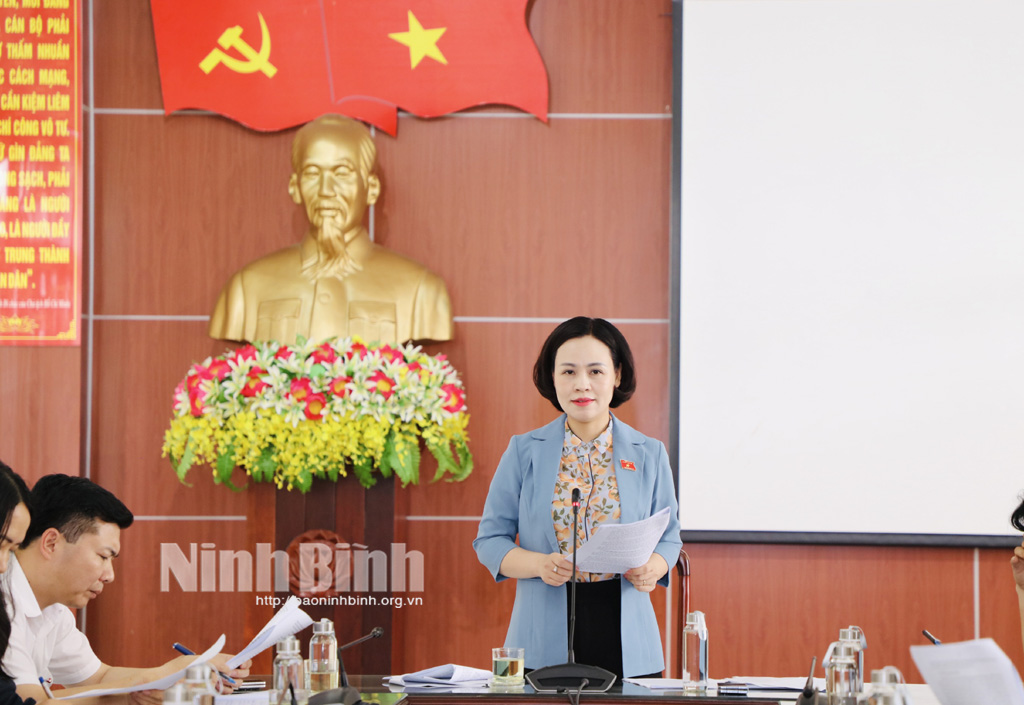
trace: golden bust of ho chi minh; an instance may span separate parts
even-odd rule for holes
[[[209,335],[216,338],[244,341],[275,340],[291,344],[299,334],[315,342],[333,336],[359,336],[368,342],[402,343],[411,340],[449,340],[453,336],[450,303],[444,281],[420,264],[372,243],[363,224],[364,213],[380,196],[381,185],[376,173],[376,148],[370,133],[362,123],[339,115],[325,115],[302,127],[295,136],[292,152],[292,172],[287,189],[295,203],[303,206],[310,224],[301,242],[251,262],[232,276],[221,292],[210,321]]]

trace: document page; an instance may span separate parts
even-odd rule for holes
[[[576,552],[577,570],[595,573],[622,573],[630,569],[644,565],[650,557],[662,536],[669,521],[669,508],[666,507],[647,519],[629,524],[603,524],[588,541],[578,548]]]
[[[292,595],[250,643],[227,662],[228,667],[233,669],[242,663],[277,643],[280,639],[293,635],[311,625],[313,621],[305,611],[301,609],[298,598]]]
[[[222,650],[226,637],[222,634],[218,640],[208,649],[179,671],[160,679],[130,687],[118,688],[97,689],[85,691],[74,695],[55,699],[68,700],[90,697],[121,694],[146,690],[164,690],[172,686],[185,676],[185,672],[189,666],[205,663]]]
[[[979,703],[998,703],[1002,705],[1024,705],[1024,685],[1011,661],[991,638],[963,642],[913,646],[910,647],[912,658],[941,705],[975,705]]]
[[[393,676],[384,679],[388,685],[397,686],[428,688],[458,687],[471,689],[487,687],[491,677],[491,671],[454,664],[448,664],[398,676]]]

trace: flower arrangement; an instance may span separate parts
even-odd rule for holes
[[[315,345],[301,338],[294,347],[271,341],[251,344],[193,365],[174,393],[174,417],[164,437],[163,456],[169,456],[182,483],[193,464],[210,464],[216,481],[237,490],[230,480],[234,469],[241,466],[254,481],[273,481],[279,488],[309,490],[314,477],[338,480],[350,466],[362,485],[369,488],[376,483],[375,471],[388,478],[393,471],[404,485],[419,481],[420,440],[439,462],[434,481],[449,473],[450,479],[461,480],[470,474],[473,465],[466,430],[468,417],[464,391],[458,374],[442,353],[431,357],[412,345],[365,344],[357,338],[333,339]]]

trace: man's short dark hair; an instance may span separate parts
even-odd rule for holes
[[[554,384],[554,373],[555,359],[558,349],[566,342],[573,339],[590,336],[600,341],[608,347],[615,370],[620,376],[619,384],[614,391],[610,404],[610,408],[616,408],[630,399],[636,389],[636,381],[633,357],[626,339],[616,327],[604,319],[578,316],[561,323],[548,337],[543,345],[534,367],[533,377],[535,386],[543,397],[548,400],[560,411],[564,411],[559,404]]]
[[[56,528],[68,542],[75,543],[83,533],[98,531],[97,522],[115,523],[120,529],[126,529],[133,523],[134,517],[125,505],[109,491],[85,478],[52,473],[38,480],[31,491],[32,501],[31,523],[22,545],[26,546],[39,537],[49,528]]]

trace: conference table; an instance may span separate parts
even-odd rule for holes
[[[382,676],[351,676],[349,682],[363,694],[365,702],[377,702],[381,705],[392,705],[387,699],[373,696],[387,694],[404,695],[401,701],[404,705],[560,705],[569,701],[568,695],[564,693],[537,693],[528,684],[520,688],[504,688],[460,693],[435,689],[431,690],[424,689],[404,690],[398,693],[382,683]],[[605,693],[584,691],[578,700],[599,705],[637,705],[644,702],[668,705],[675,703],[712,703],[716,705],[778,705],[778,699],[765,699],[755,696],[684,696],[681,691],[663,690],[652,690],[630,683],[618,683]]]
[[[361,692],[364,702],[382,705],[396,705],[400,699],[403,705],[562,705],[570,700],[566,693],[536,693],[528,684],[519,689],[505,689],[457,693],[449,691],[420,689],[403,691],[384,685],[382,676],[350,676],[350,683]],[[638,705],[643,702],[658,705],[684,705],[690,703],[706,703],[710,705],[791,705],[796,699],[798,693],[772,694],[754,692],[745,696],[691,696],[676,690],[653,690],[630,683],[619,683],[606,693],[584,692],[580,698],[581,702],[597,705]],[[915,705],[940,705],[927,685],[907,685]]]

